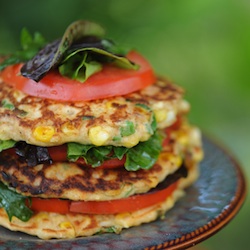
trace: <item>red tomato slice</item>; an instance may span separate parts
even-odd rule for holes
[[[126,161],[126,157],[125,156],[120,160],[116,158],[104,161],[102,165],[98,167],[101,168],[115,168],[124,167],[125,161]]]
[[[13,65],[7,67],[1,72],[1,76],[4,82],[23,92],[32,96],[63,101],[85,101],[105,98],[115,96],[125,95],[143,88],[154,83],[156,79],[152,68],[148,62],[137,52],[133,51],[128,54],[127,58],[140,65],[140,70],[129,70],[116,67],[109,65],[104,65],[102,71],[98,72],[90,77],[83,83],[61,76],[57,71],[51,71],[38,83],[28,78],[26,78],[20,75],[21,64]]]
[[[63,162],[68,161],[67,156],[67,145],[65,144],[63,145],[51,147],[48,147],[48,151],[52,160],[52,161],[59,162]]]
[[[162,190],[157,191],[150,193],[134,195],[133,196],[117,200],[105,201],[73,201],[57,199],[42,199],[33,197],[31,201],[31,205],[27,204],[31,210],[36,211],[52,212],[64,214],[71,212],[75,213],[94,214],[114,214],[118,213],[131,212],[151,206],[162,202],[167,199],[167,197],[171,195],[176,188],[178,181],[166,188]]]
[[[82,213],[91,214],[114,214],[118,213],[131,212],[151,206],[164,201],[168,196],[170,196],[177,186],[177,181],[165,189],[158,191],[150,193],[134,195],[133,196],[117,200],[103,201],[89,201],[85,202],[83,201],[75,202],[71,202],[70,207],[70,212]]]
[[[33,197],[30,205],[29,202],[26,202],[27,205],[31,210],[39,212],[39,211],[52,212],[63,214],[69,213],[70,201],[70,200],[52,199],[44,199]]]

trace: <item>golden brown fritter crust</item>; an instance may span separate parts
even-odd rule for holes
[[[140,141],[148,140],[152,133],[151,125],[154,113],[157,119],[159,128],[165,127],[170,125],[175,121],[177,113],[187,112],[189,107],[186,102],[182,100],[182,89],[165,80],[158,80],[157,83],[142,90],[125,96],[93,101],[72,103],[66,102],[60,102],[33,97],[16,90],[4,83],[0,80],[0,140],[5,140],[12,139],[18,141],[25,141],[30,144],[45,146],[50,146],[59,145],[68,142],[78,142],[84,144],[124,146],[131,147],[135,145]],[[126,127],[128,122],[134,126],[134,133],[127,135],[121,134],[121,128]]]

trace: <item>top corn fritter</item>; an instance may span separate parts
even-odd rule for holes
[[[100,100],[80,102],[61,102],[29,96],[7,85],[0,80],[1,89],[0,96],[1,103],[0,112],[0,140],[6,140],[11,139],[17,141],[25,141],[30,144],[42,146],[54,146],[69,142],[76,142],[84,144],[92,144],[98,146],[107,145],[133,147],[141,141],[147,141],[153,133],[151,126],[155,115],[158,128],[162,128],[167,127],[174,123],[178,114],[187,112],[189,108],[187,102],[182,99],[182,89],[166,81],[160,80],[155,84],[139,91],[125,96],[121,96]]]

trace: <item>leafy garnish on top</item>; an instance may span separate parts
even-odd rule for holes
[[[25,77],[29,78],[37,82],[41,80],[50,70],[58,68],[60,74],[83,83],[89,77],[102,69],[102,65],[105,63],[111,63],[118,67],[137,70],[138,66],[126,58],[127,51],[126,51],[118,46],[110,40],[104,38],[105,30],[99,25],[93,22],[83,20],[79,20],[69,25],[61,38],[46,44],[44,38],[39,33],[35,33],[34,38],[28,33],[27,29],[23,29],[21,36],[21,41],[22,49],[5,60],[0,66],[0,70],[4,69],[8,65],[25,62],[21,69],[21,74]]]

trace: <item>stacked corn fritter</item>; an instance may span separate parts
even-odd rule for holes
[[[175,201],[183,195],[183,189],[193,183],[198,177],[198,165],[202,158],[201,137],[199,129],[190,125],[187,120],[186,116],[189,111],[189,103],[183,99],[183,90],[179,87],[164,79],[158,79],[150,85],[128,94],[99,99],[84,101],[61,101],[33,96],[21,91],[6,83],[0,73],[0,151],[0,188],[5,197],[0,195],[0,225],[12,230],[25,232],[39,237],[43,239],[56,238],[72,238],[80,236],[87,236],[102,232],[112,232],[119,233],[123,228],[127,228],[155,220],[175,205]],[[104,206],[99,212],[71,210],[71,205],[80,202],[117,202],[125,200],[133,204],[133,197],[149,197],[154,196],[155,201],[172,183],[176,183],[173,190],[168,193],[165,198],[147,206],[138,205],[138,209],[134,208],[127,211],[119,208],[107,212]],[[37,197],[47,201],[58,199],[63,202],[68,202],[69,210],[65,212],[48,211],[41,209],[33,209],[32,204]],[[61,150],[65,149],[67,159],[61,158],[55,159],[53,153],[56,148]],[[102,167],[104,162],[115,159],[119,161],[121,166],[109,167]]]

